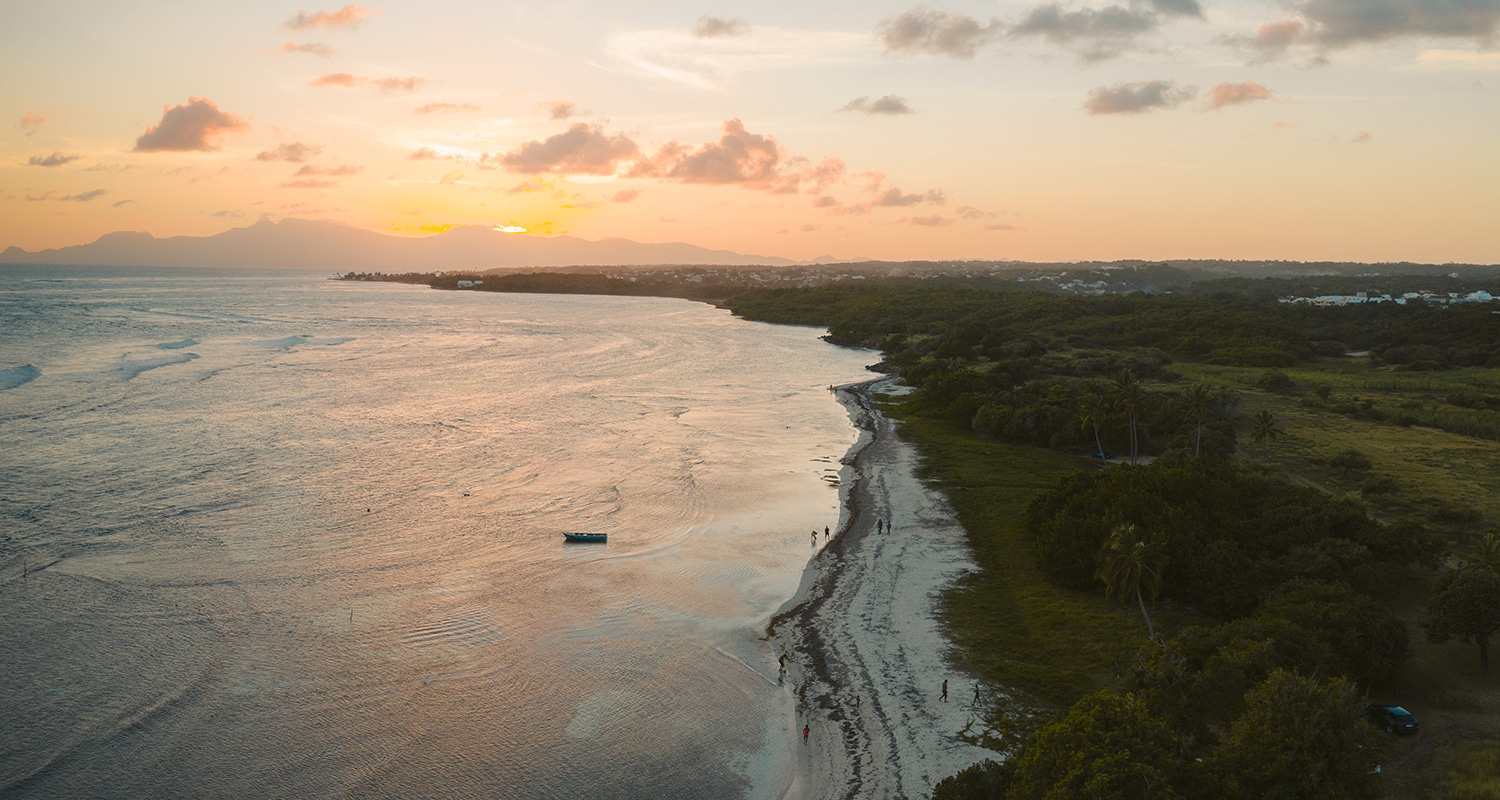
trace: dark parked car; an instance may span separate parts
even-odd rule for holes
[[[1367,708],[1367,712],[1371,721],[1388,732],[1397,733],[1415,733],[1418,729],[1417,721],[1411,713],[1400,706],[1370,704]]]

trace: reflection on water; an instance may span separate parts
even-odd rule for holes
[[[0,673],[0,792],[31,798],[112,795],[442,797],[700,797],[774,793],[793,758],[779,728],[789,702],[759,629],[793,590],[808,555],[806,530],[837,522],[837,495],[827,478],[855,436],[827,386],[862,378],[871,354],[826,346],[811,329],[751,325],[705,305],[670,300],[443,293],[415,287],[334,282],[304,275],[85,270],[0,269],[0,495]],[[609,531],[608,545],[563,545],[562,529]]]

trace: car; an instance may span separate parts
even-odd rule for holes
[[[1415,716],[1401,706],[1372,704],[1367,706],[1366,711],[1372,723],[1392,733],[1414,733],[1418,731],[1418,725]]]

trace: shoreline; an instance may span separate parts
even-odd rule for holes
[[[975,566],[964,533],[942,495],[917,479],[918,454],[895,434],[896,423],[875,409],[873,394],[896,383],[891,377],[835,387],[838,399],[847,409],[860,437],[842,460],[840,527],[807,565],[797,592],[767,623],[774,658],[785,653],[794,711],[788,730],[798,748],[794,772],[782,794],[784,800],[872,796],[928,796],[938,781],[995,753],[962,740],[963,731],[978,722],[976,680],[949,667],[944,656],[949,647],[938,618],[941,591]],[[877,519],[890,522],[890,530],[876,533]],[[800,740],[804,724],[811,730],[806,746]],[[948,681],[948,702],[940,698],[943,681]]]

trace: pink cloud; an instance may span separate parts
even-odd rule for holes
[[[637,199],[644,191],[640,189],[633,188],[620,190],[610,197],[610,201],[618,203],[630,203]]]
[[[186,151],[210,151],[219,149],[218,141],[230,133],[243,132],[250,127],[247,121],[233,114],[220,110],[213,102],[203,98],[190,98],[187,104],[165,108],[161,122],[150,128],[136,140],[134,152]]]
[[[364,80],[349,73],[329,73],[317,77],[308,83],[313,87],[331,87],[352,88],[359,85]]]
[[[576,123],[563,133],[549,137],[545,140],[527,142],[510,152],[497,156],[498,162],[511,171],[527,174],[547,173],[608,175],[614,173],[624,163],[640,155],[638,145],[622,134],[608,135],[599,127]]]
[[[298,179],[282,183],[281,186],[285,188],[330,188],[337,185],[337,181],[309,179]]]
[[[576,106],[572,102],[564,101],[557,101],[541,104],[548,109],[550,118],[556,120],[565,120],[577,114]]]
[[[291,30],[323,27],[346,27],[352,29],[358,28],[364,18],[374,12],[352,3],[334,12],[321,11],[315,12],[300,12],[284,25]]]
[[[347,176],[357,174],[363,171],[363,167],[355,166],[342,166],[330,168],[324,168],[309,164],[302,167],[295,173],[294,177],[313,175],[321,175],[335,177]]]
[[[437,159],[441,157],[438,153],[431,148],[427,147],[422,147],[411,153],[408,158],[415,161]]]
[[[1208,109],[1217,110],[1229,105],[1243,104],[1271,98],[1273,93],[1270,89],[1254,81],[1248,81],[1241,83],[1222,83],[1215,86],[1210,90],[1206,99]]]
[[[300,163],[311,157],[316,156],[323,148],[298,142],[280,144],[272,150],[264,151],[256,155],[255,159],[261,161],[283,161],[295,163]]]
[[[457,103],[435,102],[414,109],[414,113],[418,114],[447,113],[453,113],[469,111],[477,111],[481,110],[480,106],[470,103]]]
[[[420,84],[425,83],[425,79],[413,76],[404,78],[389,77],[371,80],[371,83],[383,92],[413,92]]]
[[[330,46],[320,43],[300,43],[293,41],[283,45],[278,51],[283,54],[302,53],[315,55],[326,58],[335,56],[336,52]]]
[[[688,183],[719,184],[735,184],[778,193],[797,193],[806,185],[816,191],[841,178],[845,171],[845,164],[837,158],[825,158],[816,163],[802,156],[785,158],[774,138],[749,132],[739,118],[724,121],[722,126],[723,134],[719,141],[705,144],[695,150],[676,142],[670,142],[649,158],[638,162],[629,175],[657,177]]]
[[[1362,131],[1354,137],[1351,141],[1352,144],[1364,144],[1372,141],[1374,137],[1370,132]]]
[[[925,216],[913,217],[909,220],[911,224],[928,227],[941,227],[953,224],[954,220],[938,215]]]
[[[872,205],[884,207],[905,207],[925,203],[941,205],[945,202],[945,195],[940,190],[931,190],[925,193],[916,193],[908,194],[904,193],[897,187],[891,187],[890,189],[880,194],[872,201]]]
[[[22,130],[25,135],[29,136],[35,133],[47,120],[46,116],[32,112],[25,113],[18,123],[18,127]]]

